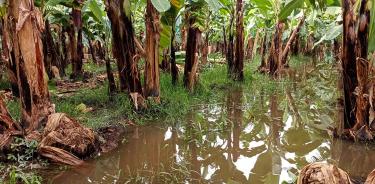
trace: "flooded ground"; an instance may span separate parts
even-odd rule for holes
[[[297,71],[289,72],[290,80],[286,82],[278,82],[276,88],[266,89],[265,85],[254,88],[239,85],[212,90],[221,90],[221,97],[213,103],[196,105],[191,110],[189,114],[174,122],[159,122],[155,124],[168,124],[168,126],[137,127],[124,139],[124,143],[118,150],[89,161],[86,165],[79,168],[69,169],[63,172],[58,168],[50,168],[40,173],[46,181],[54,183],[255,183],[293,183],[302,167],[313,162],[323,161],[336,164],[357,181],[363,180],[375,166],[375,148],[363,144],[359,144],[331,139],[326,130],[328,126],[333,126],[340,121],[338,114],[339,110],[336,106],[337,96],[337,69],[331,66],[324,66],[308,67],[304,66]]]

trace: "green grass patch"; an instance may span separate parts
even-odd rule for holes
[[[114,96],[112,100],[109,99],[107,89],[107,83],[94,89],[83,89],[72,96],[60,98],[53,94],[53,101],[56,105],[56,111],[66,113],[76,118],[81,122],[86,125],[93,128],[101,127],[127,119],[131,120],[140,125],[154,123],[161,119],[165,122],[175,122],[185,115],[193,105],[201,103],[209,103],[218,99],[216,97],[222,95],[224,87],[228,85],[236,85],[236,83],[227,78],[225,66],[218,65],[212,68],[206,69],[200,76],[199,82],[194,91],[191,93],[185,89],[182,83],[182,75],[180,75],[180,82],[174,87],[171,82],[171,77],[169,73],[161,73],[160,81],[161,89],[161,104],[156,104],[152,102],[148,102],[148,108],[137,112],[133,108],[132,103],[126,94],[118,94]],[[91,112],[84,113],[77,107],[83,104],[88,108],[93,108]]]
[[[76,92],[71,96],[58,97],[56,91],[55,82],[49,82],[49,86],[52,96],[52,100],[56,107],[56,112],[63,112],[75,118],[87,126],[93,128],[97,128],[124,121],[125,120],[131,120],[140,125],[162,122],[175,123],[182,119],[189,111],[195,105],[214,103],[223,101],[222,96],[227,92],[229,88],[241,86],[247,93],[257,92],[261,89],[268,91],[281,91],[279,84],[288,83],[286,79],[280,80],[274,80],[265,75],[256,72],[259,62],[259,57],[255,57],[253,62],[246,61],[245,70],[245,80],[242,82],[236,82],[228,78],[226,65],[211,63],[204,66],[200,70],[198,83],[193,92],[186,91],[182,83],[182,73],[180,73],[179,83],[174,87],[171,82],[171,77],[169,73],[161,72],[160,80],[161,90],[161,104],[156,104],[152,102],[148,102],[148,108],[137,112],[133,108],[132,103],[127,94],[120,93],[109,99],[107,83],[98,87],[93,89],[83,88]],[[20,107],[18,101],[9,101],[7,105],[13,116],[19,119],[20,115]],[[90,63],[85,63],[85,70],[98,74],[105,72],[105,66],[100,66]],[[214,57],[220,59],[220,54],[210,55],[210,58]],[[92,108],[92,111],[85,112],[87,108]]]

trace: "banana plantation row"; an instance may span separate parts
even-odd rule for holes
[[[22,136],[42,141],[40,151],[43,156],[71,165],[81,163],[78,157],[93,150],[95,139],[91,132],[67,117],[55,115],[55,108],[50,99],[46,77],[50,79],[66,76],[69,64],[72,71],[69,77],[74,80],[81,80],[86,77],[83,69],[85,54],[89,52],[94,63],[105,61],[110,96],[121,92],[129,94],[135,109],[147,108],[145,101],[150,100],[160,103],[160,70],[169,71],[172,77],[172,83],[177,85],[179,73],[176,55],[185,54],[183,77],[184,86],[192,92],[197,82],[200,66],[208,63],[208,53],[221,52],[226,60],[229,77],[236,81],[244,80],[244,60],[252,61],[258,54],[261,59],[259,71],[268,74],[276,80],[288,69],[288,58],[290,54],[304,54],[319,58],[329,49],[339,66],[341,63],[344,115],[345,123],[337,125],[336,135],[351,139],[372,140],[375,112],[373,108],[373,96],[374,92],[371,61],[374,60],[375,34],[374,22],[371,18],[375,16],[375,0],[328,0],[324,1],[304,0],[254,0],[250,1],[212,0],[150,0],[142,1],[122,0],[9,0],[2,3],[1,16],[2,62],[11,85],[13,94],[20,99],[22,109],[21,120],[17,122],[11,118],[2,99],[0,99],[0,131],[1,137],[0,148],[5,149],[14,136]],[[59,140],[57,134],[66,136],[66,132],[51,125],[54,121],[71,122],[78,129],[73,131],[85,132],[80,139],[86,140],[82,150],[75,150],[76,145],[69,145],[71,149],[66,150],[54,147]],[[117,85],[112,69],[112,56],[117,65],[119,85]],[[144,72],[138,70],[144,60]],[[141,74],[145,74],[142,86]],[[71,131],[69,137],[75,139]]]

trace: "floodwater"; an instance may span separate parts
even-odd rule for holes
[[[336,106],[337,96],[337,69],[330,66],[322,66],[308,67],[304,66],[296,72],[291,72],[288,84],[279,83],[277,89],[266,89],[265,85],[260,85],[251,90],[243,86],[236,86],[225,88],[220,98],[216,102],[192,107],[190,113],[175,122],[159,122],[169,126],[136,127],[126,138],[118,150],[101,156],[87,162],[85,166],[63,170],[56,168],[51,168],[41,172],[44,180],[53,183],[183,183],[252,183],[256,184],[265,183],[269,184],[278,183],[294,183],[300,170],[306,165],[313,162],[327,162],[335,164],[347,172],[354,180],[361,181],[375,168],[375,148],[367,145],[331,139],[326,130],[328,126],[333,126],[340,121],[339,115],[340,110]]]

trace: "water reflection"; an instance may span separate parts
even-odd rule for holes
[[[360,143],[356,143],[348,142],[344,140],[333,140],[332,143],[332,158],[335,163],[341,168],[346,171],[350,175],[352,179],[363,182],[370,172],[375,169],[374,162],[375,164],[375,149],[374,145],[364,145]]]
[[[44,175],[54,176],[47,178],[54,183],[197,183],[270,183],[293,182],[300,169],[308,163],[319,161],[334,162],[353,176],[359,179],[365,176],[373,169],[370,163],[374,163],[375,159],[374,148],[365,149],[363,144],[359,145],[330,139],[324,130],[335,121],[335,103],[335,96],[328,93],[335,90],[334,73],[314,68],[316,75],[325,75],[325,81],[311,73],[304,72],[302,80],[294,75],[290,77],[295,81],[299,80],[302,82],[294,83],[283,90],[277,90],[270,93],[263,89],[257,90],[252,94],[247,93],[242,87],[233,87],[226,91],[224,97],[214,104],[207,104],[192,110],[184,119],[183,123],[168,127],[144,127],[135,129],[118,151],[98,158],[89,162],[84,168],[71,169],[62,173],[53,170]]]

